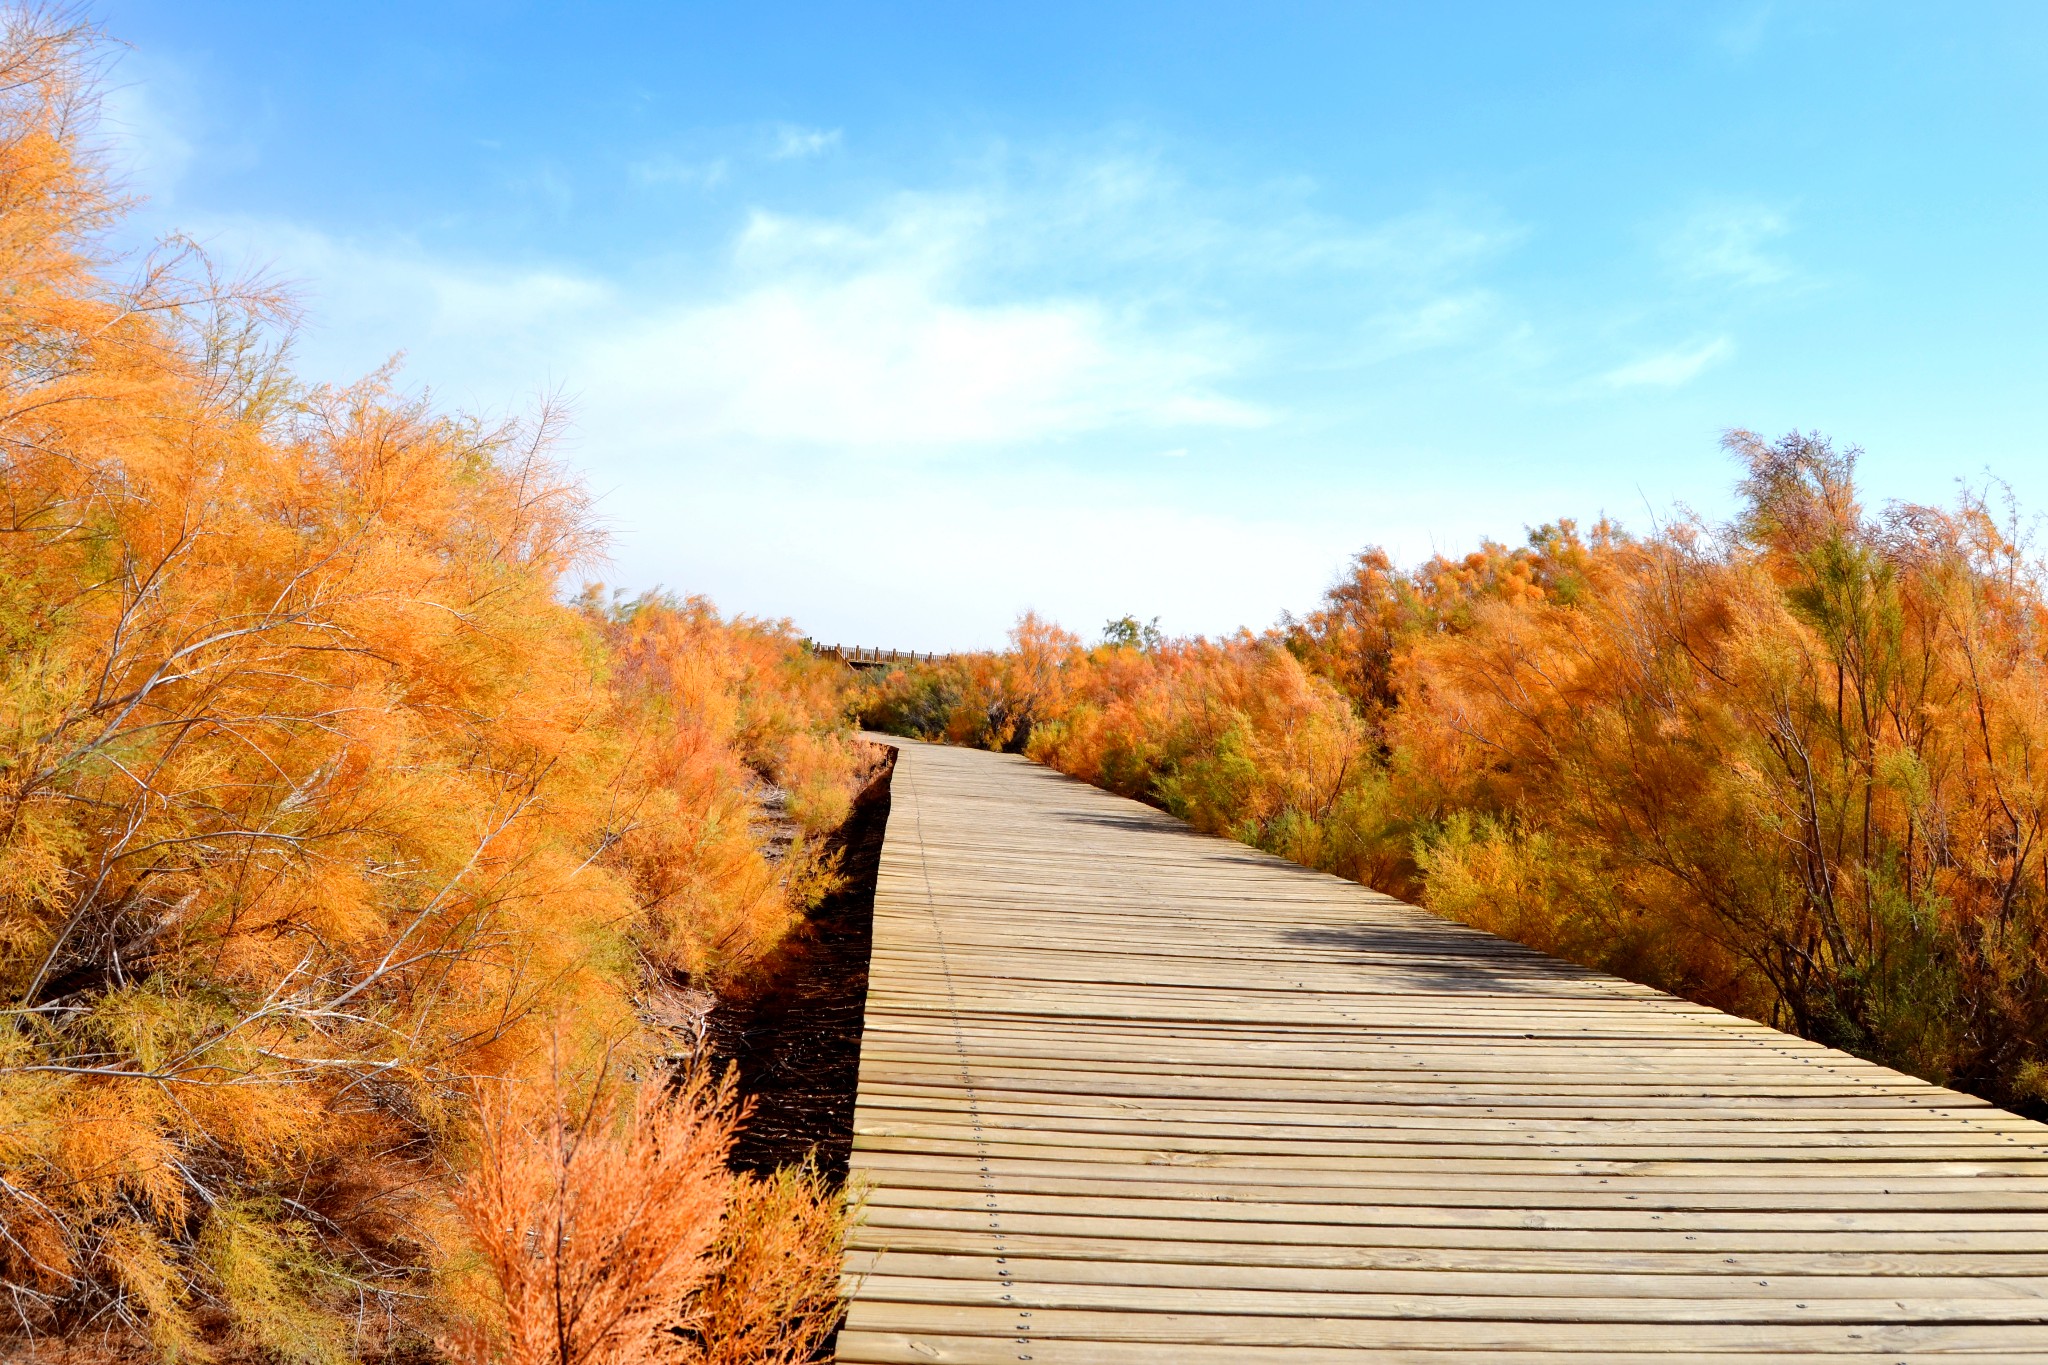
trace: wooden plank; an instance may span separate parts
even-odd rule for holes
[[[1822,1312],[1821,1304],[1868,1300],[1889,1301],[1888,1312],[1905,1310],[1905,1299],[1957,1301],[1953,1313],[1993,1312],[1997,1320],[2048,1315],[2048,1303],[2029,1291],[2033,1276],[1945,1273],[1855,1275],[1826,1270],[1773,1274],[1692,1268],[1576,1270],[1352,1265],[1242,1264],[1216,1257],[1157,1259],[1135,1256],[1034,1256],[1013,1249],[1001,1259],[1022,1293],[1118,1296],[1122,1290],[1158,1290],[1162,1307],[1176,1301],[1166,1291],[1242,1294],[1281,1304],[1312,1294],[1325,1314],[1338,1304],[1377,1316],[1415,1316],[1412,1303],[1446,1295],[1476,1304],[1511,1298],[1543,1301],[1514,1307],[1514,1313],[1556,1314],[1558,1301],[1598,1296],[1603,1306],[1593,1311],[1603,1319],[1637,1316],[1644,1300],[1700,1301],[1741,1300],[1729,1312],[1784,1314],[1789,1299],[1796,1315]],[[999,1273],[992,1253],[921,1251],[893,1244],[850,1259],[849,1271],[874,1277],[881,1294],[892,1284],[941,1279],[960,1281],[964,1301],[978,1301]]]
[[[1687,1323],[1681,1332],[1665,1322],[1560,1324],[1513,1319],[1495,1320],[1342,1318],[1208,1313],[993,1309],[860,1298],[848,1316],[851,1335],[897,1331],[931,1344],[979,1337],[1015,1340],[1025,1328],[1033,1344],[1057,1339],[1089,1344],[1120,1342],[1147,1345],[1155,1362],[1178,1361],[1182,1345],[1348,1348],[1351,1361],[1368,1360],[1387,1350],[1489,1352],[1572,1351],[1585,1361],[1608,1359],[1615,1352],[1663,1353],[1671,1362],[1728,1351],[1766,1353],[1781,1359],[1807,1353],[1898,1358],[1896,1353],[1915,1350],[1934,1355],[2001,1353],[2039,1365],[2039,1328],[2031,1324],[1935,1323]],[[1093,1360],[1087,1354],[1068,1354],[1066,1360]],[[1176,1347],[1172,1354],[1158,1353],[1161,1345]]]
[[[1365,1356],[1356,1348],[1309,1345],[1285,1346],[1175,1341],[1168,1357],[1151,1341],[1072,1340],[1038,1334],[1038,1339],[861,1330],[841,1334],[839,1360],[864,1365],[1000,1365],[1024,1359],[1042,1365],[1171,1365],[1356,1365],[1362,1358],[1394,1365],[1608,1365],[1671,1365],[1684,1359],[1709,1359],[1716,1365],[1785,1365],[1789,1361],[1870,1356],[1895,1365],[2040,1365],[2035,1353],[1954,1351],[1941,1347],[1887,1345],[1864,1333],[1840,1332],[1831,1337],[1807,1336],[1792,1350],[1726,1350],[1716,1344],[1663,1350],[1617,1349],[1595,1343],[1573,1351],[1560,1341],[1549,1350],[1494,1343],[1466,1349],[1378,1341]]]
[[[2048,1254],[1963,1247],[1954,1239],[1934,1237],[1916,1246],[1896,1232],[1853,1239],[1862,1249],[1840,1249],[1843,1237],[1829,1238],[1825,1249],[1793,1233],[1775,1238],[1796,1250],[1755,1250],[1759,1234],[1699,1238],[1688,1244],[1698,1250],[1673,1251],[1668,1237],[1652,1234],[1563,1237],[1553,1230],[1524,1234],[1494,1234],[1497,1246],[1395,1245],[1384,1235],[1347,1245],[1348,1228],[1300,1224],[1240,1224],[1231,1230],[1244,1240],[1225,1240],[1209,1225],[1154,1219],[1097,1219],[1073,1217],[1049,1221],[1045,1233],[1024,1232],[1016,1219],[1005,1219],[1008,1256],[1071,1260],[1333,1269],[1504,1272],[1756,1275],[1785,1277],[1830,1274],[1881,1276],[2032,1276],[2048,1272]],[[942,1228],[911,1226],[873,1216],[853,1234],[853,1245],[864,1251],[968,1256],[992,1254],[986,1232],[977,1226]],[[1429,1228],[1404,1241],[1451,1240]],[[1636,1247],[1612,1245],[1632,1239]]]
[[[901,743],[879,883],[852,1168],[869,1201],[847,1251],[853,1309],[838,1348],[841,1361],[1267,1362],[1504,1360],[1525,1365],[1708,1358],[1728,1365],[1821,1358],[2048,1360],[2048,1127],[1798,1038],[1582,969],[1221,840],[1013,757]]]

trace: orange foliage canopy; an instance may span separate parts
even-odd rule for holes
[[[872,724],[1022,752],[1225,833],[1539,946],[2024,1107],[2048,1098],[2048,594],[2010,529],[1974,498],[1952,511],[1902,506],[1873,519],[1857,503],[1849,454],[1813,436],[1768,442],[1738,431],[1727,442],[1743,471],[1744,517],[1724,532],[1685,523],[1637,541],[1604,522],[1583,539],[1570,521],[1539,529],[1521,549],[1489,543],[1473,555],[1400,571],[1378,550],[1361,554],[1318,610],[1260,637],[1134,644],[1127,629],[1096,649],[1028,617],[1009,652],[894,673],[874,684],[866,707]]]
[[[1478,918],[1520,916],[1532,936],[1915,1071],[2022,1105],[2048,1098],[2048,852],[2042,844],[2048,807],[2048,673],[2043,586],[2007,528],[1975,499],[1950,512],[1903,506],[1874,521],[1855,502],[1851,457],[1812,437],[1769,443],[1738,432],[1728,442],[1745,469],[1743,522],[1720,538],[1687,527],[1607,554],[1581,604],[1484,608],[1467,636],[1421,642],[1406,664],[1415,692],[1395,733],[1418,799],[1471,817],[1424,848],[1433,904]]]
[[[465,1239],[439,1182],[466,1131],[478,1077],[526,1078],[552,1049],[572,1072],[636,1034],[635,996],[669,974],[715,979],[764,953],[830,878],[814,839],[843,815],[858,773],[829,664],[808,658],[787,626],[723,620],[703,601],[561,602],[557,584],[596,545],[581,492],[546,456],[551,420],[490,428],[394,395],[381,377],[344,389],[298,386],[275,339],[287,310],[264,291],[221,286],[192,251],[173,251],[119,284],[97,237],[119,208],[80,146],[92,34],[14,10],[0,39],[0,825],[0,1274],[22,1327],[134,1331],[171,1356],[238,1347],[336,1361],[432,1321],[436,1275],[460,1258]],[[767,837],[768,804],[785,806],[800,835],[785,849]]]

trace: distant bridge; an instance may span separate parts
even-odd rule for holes
[[[812,641],[811,646],[813,653],[823,657],[835,657],[855,669],[862,670],[901,664],[933,663],[952,658],[951,654],[849,646],[837,644],[825,645]]]

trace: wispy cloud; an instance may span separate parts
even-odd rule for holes
[[[164,93],[166,82],[115,84],[104,94],[102,130],[109,140],[115,163],[126,178],[154,199],[168,202],[196,156],[196,147],[183,126],[184,120],[167,108]]]
[[[1368,324],[1368,351],[1376,358],[1457,345],[1472,340],[1498,318],[1499,300],[1491,291],[1477,287],[1425,295],[1419,301],[1377,313]]]
[[[1298,267],[1319,267],[1426,278],[1433,283],[1499,257],[1525,236],[1520,226],[1494,221],[1492,215],[1468,209],[1461,211],[1441,209],[1408,213],[1382,223],[1365,226],[1296,220],[1281,225],[1282,239],[1273,246],[1289,243],[1288,262]]]
[[[570,172],[557,165],[542,161],[505,178],[505,188],[520,198],[542,207],[557,216],[567,215],[577,202],[577,185]]]
[[[1269,425],[1278,414],[1232,390],[1255,341],[1219,322],[1163,315],[1141,301],[1102,291],[1001,278],[1014,235],[1033,230],[1029,207],[989,191],[900,195],[857,216],[799,216],[754,210],[730,234],[722,264],[687,284],[452,260],[405,242],[347,242],[285,223],[217,223],[209,235],[238,256],[260,256],[308,284],[327,339],[314,338],[313,357],[331,358],[348,339],[381,336],[411,348],[418,367],[470,393],[525,365],[528,388],[553,378],[579,395],[586,433],[617,453],[733,449],[926,457],[1090,436]],[[374,365],[382,355],[363,353],[352,368]]]
[[[724,156],[692,161],[664,155],[640,159],[629,164],[628,173],[639,183],[645,185],[669,184],[704,190],[717,188],[727,181],[730,171],[730,161]]]
[[[1738,8],[1713,25],[1710,33],[1712,44],[1729,57],[1742,61],[1754,55],[1762,45],[1773,20],[1774,5],[1768,0],[1761,0]]]
[[[786,124],[775,128],[773,146],[769,154],[770,159],[781,160],[805,159],[821,155],[838,147],[843,140],[843,129],[818,129]]]
[[[205,79],[186,62],[161,50],[122,50],[110,68],[99,102],[100,117],[95,140],[103,145],[124,189],[140,194],[161,210],[178,204],[191,170],[202,163],[213,174],[250,169],[259,162],[263,128],[261,118],[224,127],[210,118],[205,98]]]
[[[1696,210],[1666,241],[1664,253],[1679,277],[1693,281],[1760,287],[1784,283],[1794,278],[1794,269],[1786,259],[1769,251],[1769,245],[1788,234],[1791,225],[1783,210],[1759,203],[1720,204]]]
[[[637,183],[648,186],[677,186],[706,191],[721,188],[736,179],[743,179],[747,169],[766,163],[806,160],[824,155],[842,145],[843,130],[811,128],[792,124],[775,124],[730,131],[694,149],[697,154],[665,152],[642,156],[628,163],[627,172]]]
[[[420,357],[414,377],[458,389],[460,402],[501,407],[562,376],[552,351],[559,339],[599,325],[620,308],[620,292],[613,283],[572,269],[512,265],[501,261],[451,258],[406,240],[355,241],[279,220],[241,218],[191,221],[187,226],[232,270],[257,270],[293,282],[305,296],[312,321],[299,347],[309,379],[351,380],[403,349]]]
[[[1731,338],[1720,337],[1695,347],[1662,351],[1639,358],[1611,370],[1601,376],[1601,382],[1611,388],[1676,388],[1689,383],[1708,368],[1733,354],[1735,348]]]
[[[1532,319],[1496,269],[1525,233],[1484,204],[1431,204],[1371,221],[1330,212],[1312,184],[1190,184],[1170,157],[1139,145],[1086,154],[996,147],[947,182],[818,205],[777,175],[750,179],[769,147],[742,135],[636,164],[643,180],[724,190],[689,207],[695,237],[687,254],[603,265],[480,259],[402,239],[367,242],[279,222],[216,222],[209,236],[309,283],[316,329],[302,347],[310,376],[347,379],[406,347],[408,370],[452,404],[499,412],[558,384],[579,418],[574,456],[609,499],[624,580],[707,589],[748,610],[797,610],[820,629],[934,560],[920,541],[883,551],[837,526],[882,524],[913,500],[923,525],[944,525],[959,582],[930,586],[931,619],[961,620],[991,638],[1016,609],[1033,604],[1081,621],[1198,595],[1207,614],[1180,624],[1213,630],[1311,596],[1354,534],[1355,507],[1336,499],[1288,512],[1289,525],[1317,521],[1314,539],[1260,520],[1265,470],[1350,439],[1324,397],[1329,369],[1364,373],[1393,355],[1488,356],[1491,364]],[[1639,358],[1579,388],[1677,386],[1733,349],[1725,338],[1691,350]],[[1147,554],[1100,547],[1112,524],[1221,548],[1198,570],[1138,571]],[[1523,348],[1522,371],[1598,373],[1583,348]],[[1363,461],[1393,459],[1365,433]],[[1355,388],[1384,409],[1388,398],[1363,378]]]
[[[606,403],[643,413],[646,426],[669,436],[901,451],[1012,444],[1117,429],[1259,425],[1271,415],[1226,391],[1239,349],[1231,337],[1211,330],[1166,325],[1117,300],[1063,290],[1005,299],[980,298],[974,266],[987,252],[998,214],[970,196],[901,198],[878,222],[753,215],[733,243],[733,269],[723,294],[654,309],[592,339],[578,359]]]

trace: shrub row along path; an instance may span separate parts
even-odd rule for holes
[[[872,1188],[847,1260],[855,1285],[840,1361],[1102,1363],[1537,1362],[1840,1359],[2048,1362],[2048,1126],[1765,1027],[1556,960],[1218,838],[1015,757],[889,740],[901,748],[879,873],[851,1169]]]

